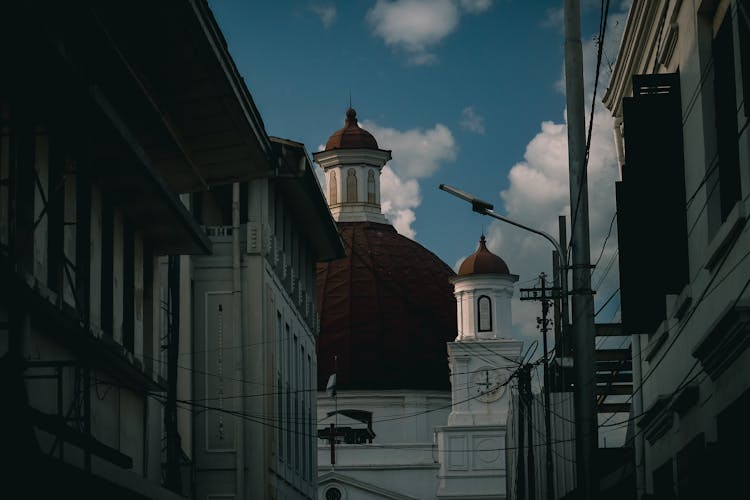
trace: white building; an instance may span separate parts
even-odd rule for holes
[[[615,116],[621,175],[617,190],[623,325],[633,339],[634,396],[632,417],[637,424],[630,436],[634,444],[639,498],[733,498],[746,488],[744,457],[750,443],[750,431],[744,421],[750,409],[750,361],[748,315],[750,272],[750,233],[746,224],[750,186],[750,134],[747,126],[750,113],[750,4],[746,1],[635,1],[632,7],[604,102]]]
[[[303,144],[271,137],[273,167],[267,177],[219,187],[193,197],[193,211],[205,227],[213,245],[213,255],[191,258],[192,320],[192,383],[194,452],[195,498],[212,498],[223,495],[250,500],[263,498],[286,499],[316,498],[317,474],[315,403],[317,315],[315,305],[315,263],[343,256],[343,248]]]
[[[398,234],[380,212],[380,170],[390,158],[390,152],[379,148],[374,137],[358,125],[355,110],[348,109],[344,128],[332,134],[324,150],[313,155],[326,173],[328,202],[347,250],[345,258],[318,266],[318,300],[321,326],[318,347],[318,451],[319,499],[329,500],[454,498],[503,498],[506,490],[501,478],[504,472],[503,431],[507,398],[499,397],[487,402],[464,404],[468,369],[472,380],[508,365],[504,355],[516,356],[521,343],[496,340],[510,332],[510,301],[513,280],[505,268],[506,277],[490,279],[496,283],[476,298],[471,295],[484,287],[482,276],[457,281],[457,296],[461,297],[458,315],[451,281],[456,276],[446,264],[419,244]],[[448,371],[448,344],[456,339],[457,323],[466,338],[451,345],[453,375]],[[460,455],[473,462],[478,456],[483,463],[464,467],[460,473],[454,466]],[[326,387],[331,376],[335,374],[336,397]],[[472,319],[477,307],[482,308],[481,325]],[[480,446],[476,454],[458,444],[461,438],[467,447]],[[482,343],[469,339],[481,328]],[[452,462],[442,463],[444,457],[454,457]],[[464,497],[471,490],[479,496]]]

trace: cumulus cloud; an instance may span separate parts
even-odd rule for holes
[[[460,126],[467,130],[481,135],[485,134],[484,118],[476,113],[472,105],[463,109],[461,115]]]
[[[523,160],[512,167],[509,173],[509,187],[500,193],[507,215],[511,218],[554,235],[558,234],[557,215],[566,215],[570,225],[570,214],[567,149],[567,123],[542,122],[540,132],[528,143]],[[617,163],[611,131],[611,119],[605,111],[597,111],[595,120],[599,125],[594,128],[588,170],[589,209],[592,260],[597,258],[614,213],[614,183],[617,178]],[[522,281],[534,279],[542,270],[550,276],[552,267],[551,246],[541,237],[496,221],[489,225],[488,246],[505,258],[513,272],[520,275]],[[523,336],[538,337],[535,318],[540,314],[538,304],[516,300],[514,304],[514,325]],[[602,301],[616,286],[618,273],[615,261],[605,278],[601,268],[594,272],[593,284],[603,277],[598,289],[604,290]],[[612,258],[616,248],[616,235],[611,235],[602,258],[602,267]]]
[[[459,21],[459,10],[452,0],[398,0],[394,1],[378,0],[374,6],[367,12],[367,20],[375,34],[381,38],[387,45],[405,51],[413,64],[425,64],[435,62],[436,58],[429,49],[455,30]]]
[[[337,16],[337,10],[334,4],[330,3],[324,4],[316,4],[310,5],[309,10],[319,17],[321,22],[326,30],[330,27],[335,23]]]
[[[381,178],[381,207],[383,212],[399,233],[412,239],[417,235],[411,225],[417,219],[414,210],[421,202],[420,188],[416,179],[402,180],[389,166],[385,166],[382,171]]]
[[[563,122],[543,121],[539,131],[528,144],[522,161],[513,166],[508,175],[509,187],[500,193],[506,214],[516,220],[554,235],[558,234],[557,215],[565,214],[570,225],[567,142],[567,121],[565,116]],[[618,177],[617,161],[613,139],[611,115],[599,102],[609,75],[604,66],[600,75],[588,167],[589,214],[591,261],[595,262],[603,248],[600,264],[592,273],[592,284],[597,292],[595,303],[602,304],[618,286],[616,223],[612,228],[612,233],[604,246],[615,210],[614,195],[614,183]],[[552,267],[551,246],[541,237],[512,227],[495,220],[488,229],[488,246],[504,258],[514,273],[519,274],[522,282],[532,280],[543,270],[550,276]],[[513,320],[516,333],[527,338],[539,338],[535,319],[540,313],[539,304],[515,299],[513,306]],[[624,0],[609,17],[604,51],[613,58],[616,53],[631,1]],[[591,106],[597,46],[594,40],[584,42],[584,75],[587,106]],[[607,317],[597,318],[598,321],[610,321],[612,316],[609,312]],[[564,81],[558,84],[564,91]]]
[[[442,162],[455,160],[457,151],[456,142],[450,129],[444,125],[439,123],[430,129],[415,128],[404,131],[380,126],[374,122],[366,120],[361,122],[361,126],[372,133],[377,140],[380,147],[391,150],[393,154],[392,168],[400,176],[406,178],[422,178],[431,176],[440,166]]]
[[[381,177],[381,208],[387,219],[392,223],[399,233],[413,239],[416,235],[412,225],[416,219],[415,210],[421,202],[419,180],[430,176],[445,163],[456,160],[457,147],[452,133],[448,127],[438,124],[429,129],[411,129],[404,131],[381,126],[374,122],[365,120],[360,125],[373,134],[381,148],[392,150],[393,160],[383,169]]]
[[[457,29],[462,11],[476,14],[485,11],[491,7],[493,0],[377,0],[376,4],[367,12],[366,18],[374,34],[382,39],[387,45],[406,54],[408,63],[415,65],[427,65],[436,63],[438,58],[432,51],[433,47]]]

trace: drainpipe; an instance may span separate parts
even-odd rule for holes
[[[241,291],[240,268],[240,183],[234,182],[232,190],[232,269],[233,278],[232,297],[233,313],[232,317],[233,331],[239,336],[240,342],[237,371],[237,380],[244,380],[244,333],[241,329]],[[236,484],[237,498],[245,499],[245,472],[244,427],[246,422],[239,416],[237,421],[236,474]],[[244,392],[244,383],[240,381],[240,393]],[[244,414],[244,398],[242,398],[242,410]]]

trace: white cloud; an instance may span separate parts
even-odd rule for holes
[[[470,13],[480,13],[485,11],[489,9],[492,5],[492,0],[460,0],[460,5],[462,9]]]
[[[417,219],[414,210],[421,202],[419,183],[414,179],[403,181],[389,166],[385,166],[382,171],[381,178],[381,205],[382,211],[399,233],[412,239],[417,235],[410,225]]]
[[[544,121],[536,135],[528,144],[522,161],[513,166],[508,176],[510,186],[500,194],[506,214],[511,218],[554,235],[558,234],[557,215],[565,214],[570,225],[567,142],[567,124]],[[588,168],[589,215],[591,260],[593,264],[600,253],[615,211],[614,184],[618,176],[616,156],[613,140],[611,115],[599,102],[609,76],[605,59],[600,76]],[[513,272],[520,275],[521,281],[532,280],[542,271],[551,274],[551,246],[541,237],[497,221],[490,225],[488,232],[488,246],[504,258]],[[615,224],[599,264],[592,274],[592,285],[599,285],[594,301],[598,305],[603,303],[618,286],[619,276],[616,253],[617,241]],[[540,313],[539,303],[522,302],[516,298],[513,304],[513,320],[516,334],[528,338],[539,339],[539,333],[536,327],[536,318]],[[623,0],[609,17],[604,51],[611,58],[615,57],[631,0]],[[591,40],[584,43],[584,75],[587,106],[591,106],[596,56],[596,43]],[[609,313],[596,321],[611,321]],[[564,92],[564,81],[558,83]],[[610,260],[613,265],[606,271]]]
[[[366,120],[361,122],[361,126],[373,134],[381,148],[391,150],[393,154],[392,168],[400,176],[404,178],[422,178],[431,176],[439,167],[442,162],[455,160],[457,148],[451,129],[442,124],[436,124],[433,128],[424,130],[419,128],[402,131],[396,129],[380,126],[373,122]]]
[[[565,214],[570,228],[570,199],[568,177],[567,124],[546,121],[541,124],[541,130],[527,145],[524,160],[513,167],[508,175],[510,186],[500,194],[509,217],[554,235],[558,234],[557,215]],[[589,217],[591,260],[593,265],[599,255],[615,211],[614,186],[618,173],[612,130],[612,117],[600,102],[610,76],[605,56],[600,70],[588,169]],[[542,238],[494,221],[489,230],[488,245],[506,259],[512,271],[521,275],[521,280],[529,280],[543,271],[551,274],[551,246]],[[617,256],[617,228],[615,224],[599,264],[592,274],[592,283],[598,293],[593,298],[597,306],[603,303],[618,286],[619,276]],[[612,60],[616,55],[632,0],[624,0],[612,6],[608,18],[603,53]],[[539,305],[532,302],[521,302],[515,298],[513,306],[513,321],[517,332],[527,337],[540,338],[536,328],[536,318],[539,314]],[[583,59],[587,128],[592,98],[597,50],[596,40],[584,38]],[[596,321],[609,321],[612,316],[609,311]],[[556,85],[561,91],[565,91],[564,77]],[[549,12],[548,19],[562,13]],[[606,271],[610,260],[613,265]]]
[[[459,21],[459,10],[452,0],[378,0],[375,5],[367,12],[367,20],[375,34],[384,40],[387,45],[406,51],[414,64],[435,62],[435,56],[430,53],[429,49],[455,30]]]
[[[567,125],[563,123],[542,122],[541,131],[528,143],[523,161],[514,165],[509,174],[510,186],[500,194],[504,204],[506,214],[513,219],[554,235],[558,234],[557,215],[566,214],[570,225],[570,210],[567,166]],[[592,261],[597,258],[614,212],[614,182],[617,177],[616,161],[611,131],[611,119],[605,111],[598,111],[595,118],[597,125],[594,130],[588,170],[589,211]],[[541,271],[551,276],[552,264],[552,246],[543,238],[495,220],[488,229],[488,246],[504,258],[513,272],[523,281],[534,279]],[[538,304],[515,299],[513,306],[514,324],[518,333],[526,337],[538,338],[536,319],[540,312]],[[616,261],[599,288],[602,292],[596,298],[603,301],[616,286],[618,273]],[[616,250],[616,233],[609,238],[600,268],[604,266]],[[594,274],[594,285],[603,275],[603,269],[598,269]]]
[[[360,125],[374,135],[380,148],[392,150],[393,160],[383,169],[381,177],[381,208],[387,219],[392,223],[399,233],[413,239],[416,234],[412,226],[416,218],[415,210],[421,202],[419,180],[430,176],[446,162],[454,161],[457,153],[457,147],[452,133],[448,127],[438,124],[429,129],[411,129],[404,131],[382,126],[365,119]]]
[[[313,13],[319,17],[321,22],[326,30],[330,27],[335,23],[337,16],[337,10],[334,4],[328,3],[324,4],[312,4],[309,8]]]
[[[460,126],[467,130],[481,135],[485,134],[484,118],[476,113],[472,105],[462,110],[461,117]]]
[[[476,14],[486,11],[492,6],[492,0],[377,0],[376,4],[367,12],[366,18],[374,34],[379,37],[389,46],[406,54],[407,62],[413,65],[428,65],[437,63],[438,57],[432,52],[432,48],[457,29],[461,15],[461,11]]]

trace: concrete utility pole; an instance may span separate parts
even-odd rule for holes
[[[594,465],[598,446],[596,411],[594,396],[594,311],[590,280],[590,253],[588,209],[587,176],[585,165],[585,123],[580,11],[579,0],[564,0],[566,101],[568,122],[568,139],[572,250],[572,331],[574,350],[575,376],[575,391],[574,395],[575,413],[576,461],[578,499],[592,500],[597,497],[598,479]]]
[[[533,300],[542,302],[542,317],[537,319],[539,328],[542,334],[543,346],[543,371],[544,383],[543,387],[546,449],[545,461],[546,483],[546,500],[554,500],[554,479],[552,453],[552,443],[550,393],[550,378],[548,362],[548,341],[547,337],[550,321],[548,317],[551,299],[557,299],[564,295],[559,287],[546,288],[546,273],[541,273],[539,277],[541,286],[534,288],[522,288],[520,300],[524,301]]]

